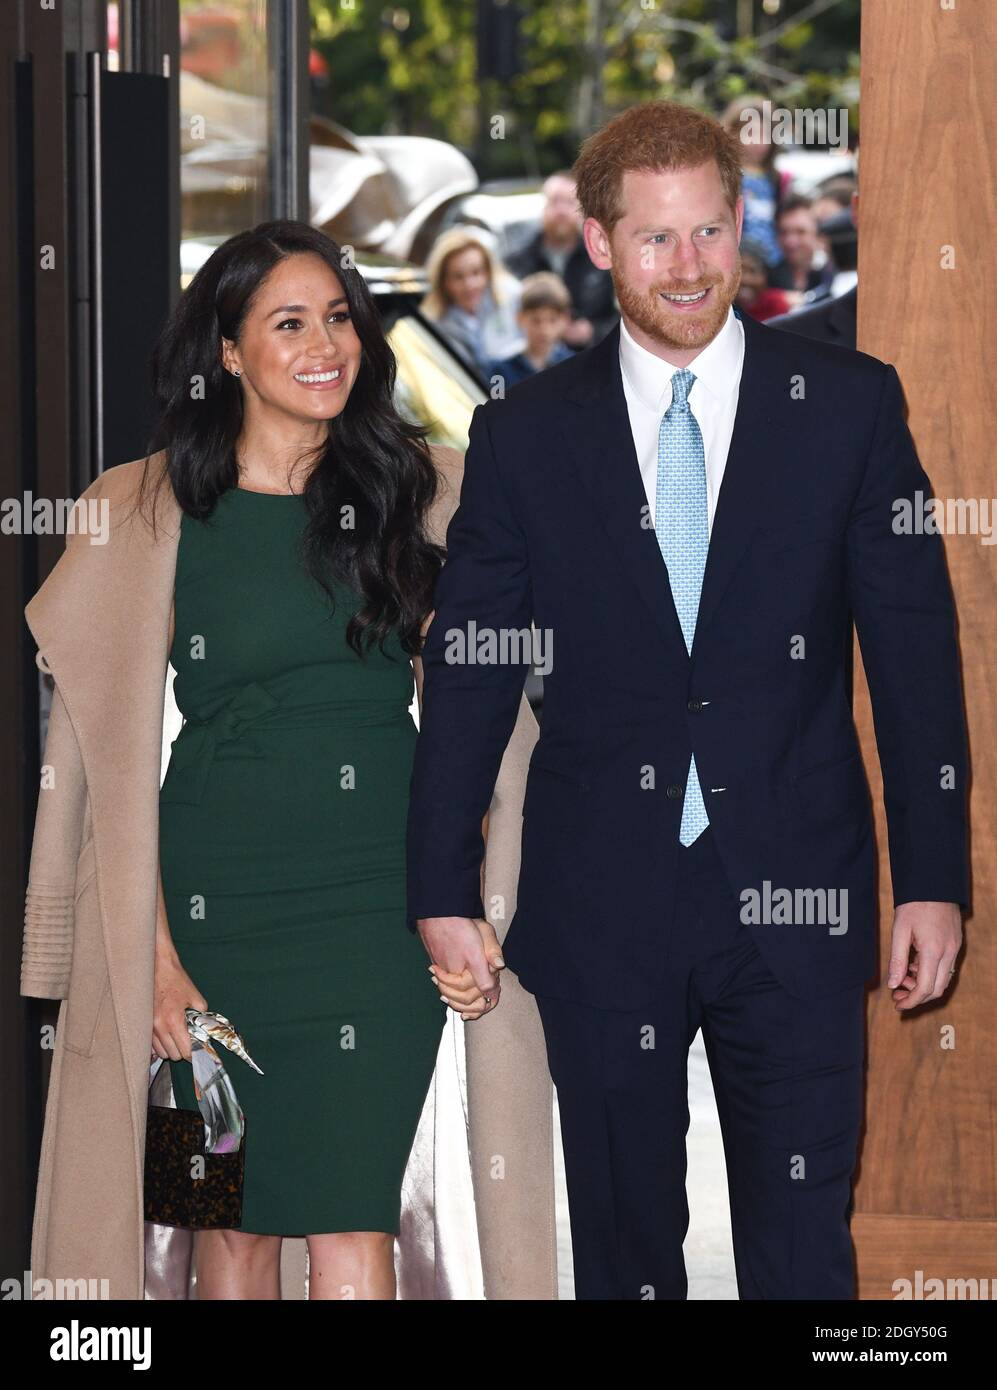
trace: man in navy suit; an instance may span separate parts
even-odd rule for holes
[[[871,692],[884,781],[895,914],[888,984],[898,1011],[941,997],[951,981],[969,895],[966,838],[967,752],[954,610],[940,535],[895,523],[899,510],[932,494],[906,427],[897,372],[871,356],[777,332],[733,312],[743,211],[737,144],[710,118],[668,102],[627,110],[585,143],[575,168],[589,256],[612,274],[623,320],[600,344],[477,408],[425,649],[422,723],[413,773],[409,829],[409,920],[443,970],[466,967],[491,1008],[499,998],[499,979],[486,968],[481,826],[520,701],[533,623],[547,663],[542,724],[527,783],[518,903],[501,955],[537,999],[562,1120],[577,1298],[684,1299],[686,1051],[703,1029],[725,1144],[739,1296],[751,1300],[855,1297],[849,1222],[862,1099],[865,985],[877,966],[875,851],[868,789],[847,697],[842,630],[853,612]]]

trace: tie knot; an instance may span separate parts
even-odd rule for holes
[[[687,405],[689,392],[696,378],[688,368],[676,371],[671,378],[672,402],[672,407],[683,407]]]

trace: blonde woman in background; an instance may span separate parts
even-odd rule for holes
[[[421,305],[423,313],[436,324],[474,371],[485,379],[494,360],[510,357],[524,347],[524,335],[517,321],[521,284],[500,263],[484,240],[473,229],[456,227],[443,233],[435,242],[426,265],[430,288]]]

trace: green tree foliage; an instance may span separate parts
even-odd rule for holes
[[[411,0],[407,5],[383,5],[361,0],[311,0],[314,45],[328,61],[332,80],[316,103],[323,112],[356,132],[424,134],[447,140],[473,156],[482,178],[535,177],[572,162],[581,139],[616,112],[639,101],[664,98],[683,101],[718,114],[731,98],[756,91],[783,107],[849,107],[851,131],[857,130],[859,0],[782,0],[774,13],[758,0],[532,0],[522,3],[521,72],[507,82],[477,81],[476,0]]]

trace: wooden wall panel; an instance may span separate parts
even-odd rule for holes
[[[859,348],[896,365],[905,389],[911,430],[937,497],[997,499],[997,5],[955,0],[865,0],[862,6]],[[867,687],[857,659],[856,715],[878,811],[881,905],[881,982],[870,996],[867,1117],[853,1224],[861,1298],[891,1298],[893,1280],[926,1276],[997,1279],[997,1021],[997,549],[980,534],[947,534],[945,544],[957,602],[971,744],[974,902],[954,989],[938,1004],[899,1016],[885,986],[893,912],[879,774]],[[943,1029],[954,1028],[954,1048],[943,1047]]]

